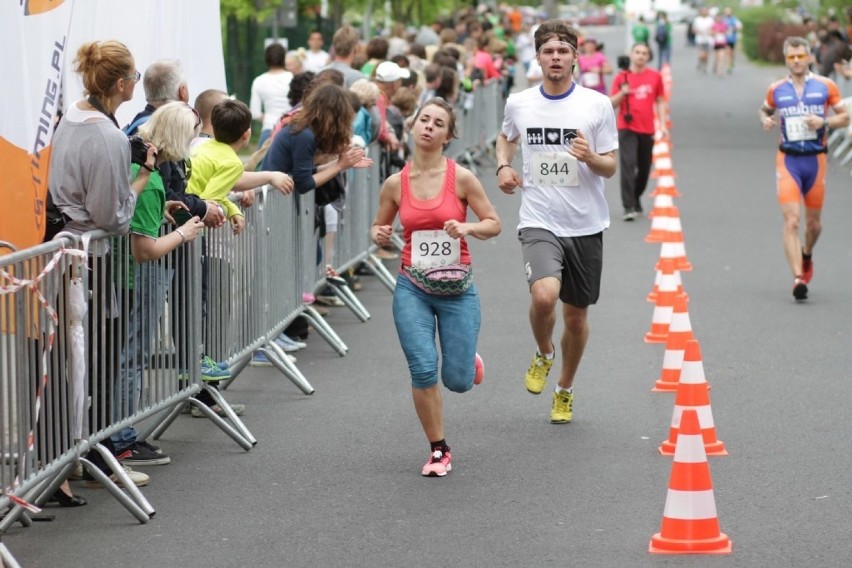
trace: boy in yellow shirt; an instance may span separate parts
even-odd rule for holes
[[[240,208],[227,197],[243,174],[243,164],[236,152],[248,144],[251,134],[251,126],[252,116],[248,106],[241,102],[228,99],[218,104],[211,110],[211,122],[215,138],[194,147],[191,158],[192,173],[188,181],[187,192],[206,200],[213,200],[223,207],[227,218],[235,234],[239,234],[245,226],[245,220]]]

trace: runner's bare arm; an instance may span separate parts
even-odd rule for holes
[[[521,178],[511,165],[517,149],[518,139],[510,142],[502,131],[497,139],[496,144],[498,187],[505,193],[510,194],[514,193],[515,188],[521,187]]]

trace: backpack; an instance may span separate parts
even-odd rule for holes
[[[663,24],[661,24],[656,27],[655,36],[655,41],[660,44],[666,44],[668,40],[668,32],[667,27]]]

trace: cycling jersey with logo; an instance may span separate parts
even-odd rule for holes
[[[790,78],[778,81],[769,86],[765,101],[767,106],[776,110],[780,120],[781,143],[779,148],[783,152],[793,154],[815,154],[825,152],[827,128],[823,127],[812,131],[805,122],[805,116],[814,115],[824,118],[828,116],[828,109],[840,103],[841,97],[838,86],[832,80],[808,73],[801,96],[797,92],[795,86]]]

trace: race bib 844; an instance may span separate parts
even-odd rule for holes
[[[533,181],[536,185],[547,186],[579,186],[578,165],[577,159],[566,152],[532,152],[532,173]]]

